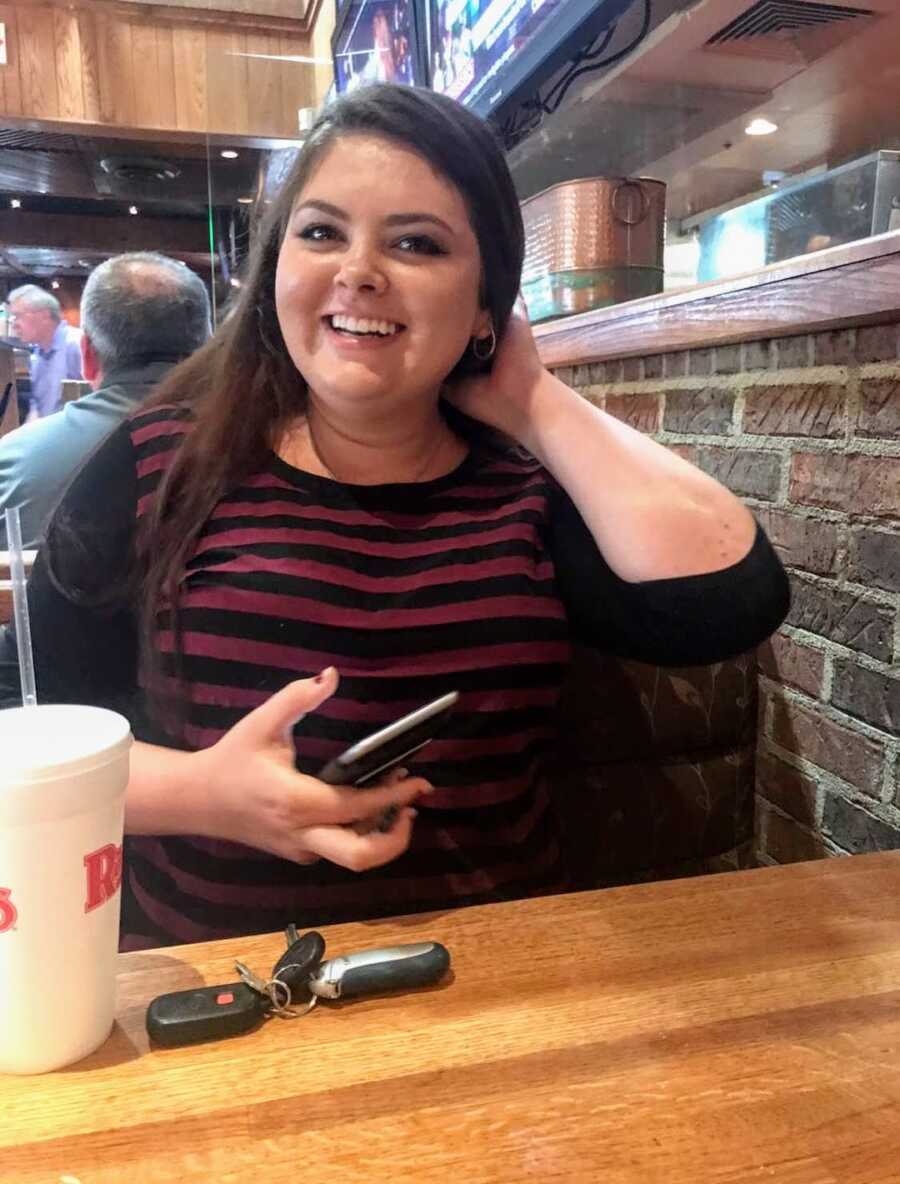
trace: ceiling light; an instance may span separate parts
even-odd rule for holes
[[[252,204],[253,200],[254,200],[252,196],[242,196],[237,198],[238,204]]]
[[[242,284],[240,279],[236,277],[231,277],[229,281],[231,287],[238,289],[242,287]]]
[[[51,288],[57,291],[60,287],[60,282],[57,280],[53,280],[51,283]]]
[[[756,117],[745,127],[745,134],[753,136],[762,136],[771,134],[778,130],[778,125],[763,117]]]
[[[12,198],[10,201],[10,207],[13,209],[17,209],[21,208],[21,200],[17,198]]]
[[[139,210],[136,205],[130,205],[128,212],[131,215],[139,215]]]
[[[221,157],[231,160],[232,159],[236,159],[239,155],[237,151],[229,149],[227,149],[220,152]]]

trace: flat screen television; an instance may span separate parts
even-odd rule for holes
[[[634,0],[426,0],[428,61],[433,89],[452,96],[483,117],[500,115],[549,79],[566,61],[619,18]]]
[[[425,53],[417,0],[342,0],[338,22],[331,40],[336,93],[343,94],[371,82],[388,81],[410,85],[423,86],[427,84]]]

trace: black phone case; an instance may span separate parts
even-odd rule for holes
[[[364,789],[368,779],[381,774],[413,757],[419,750],[436,737],[448,719],[453,708],[449,707],[443,711],[383,745],[347,767],[342,765],[335,759],[328,762],[317,775],[318,779],[330,784],[354,785]]]

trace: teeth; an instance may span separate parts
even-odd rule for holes
[[[333,315],[330,320],[334,328],[361,334],[393,335],[399,330],[400,326],[394,323],[382,320],[364,319],[340,315]]]

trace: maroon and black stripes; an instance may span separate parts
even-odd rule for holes
[[[298,866],[237,845],[190,837],[130,838],[124,928],[132,944],[201,940],[281,927],[289,921],[304,925],[440,907],[549,890],[559,882],[558,849],[546,797],[536,786],[535,770],[552,730],[557,694],[569,655],[567,624],[546,542],[552,481],[535,461],[476,448],[454,472],[434,482],[351,488],[292,468],[277,458],[217,504],[187,566],[181,608],[186,741],[192,747],[209,746],[246,713],[293,678],[306,677],[333,663],[342,675],[338,693],[295,729],[298,769],[313,773],[347,744],[440,693],[459,690],[461,701],[442,736],[413,765],[439,788],[420,810],[411,850],[393,864],[358,876],[327,863]],[[140,517],[187,425],[165,408],[141,415],[131,422]],[[157,641],[171,674],[172,636],[161,628]]]

